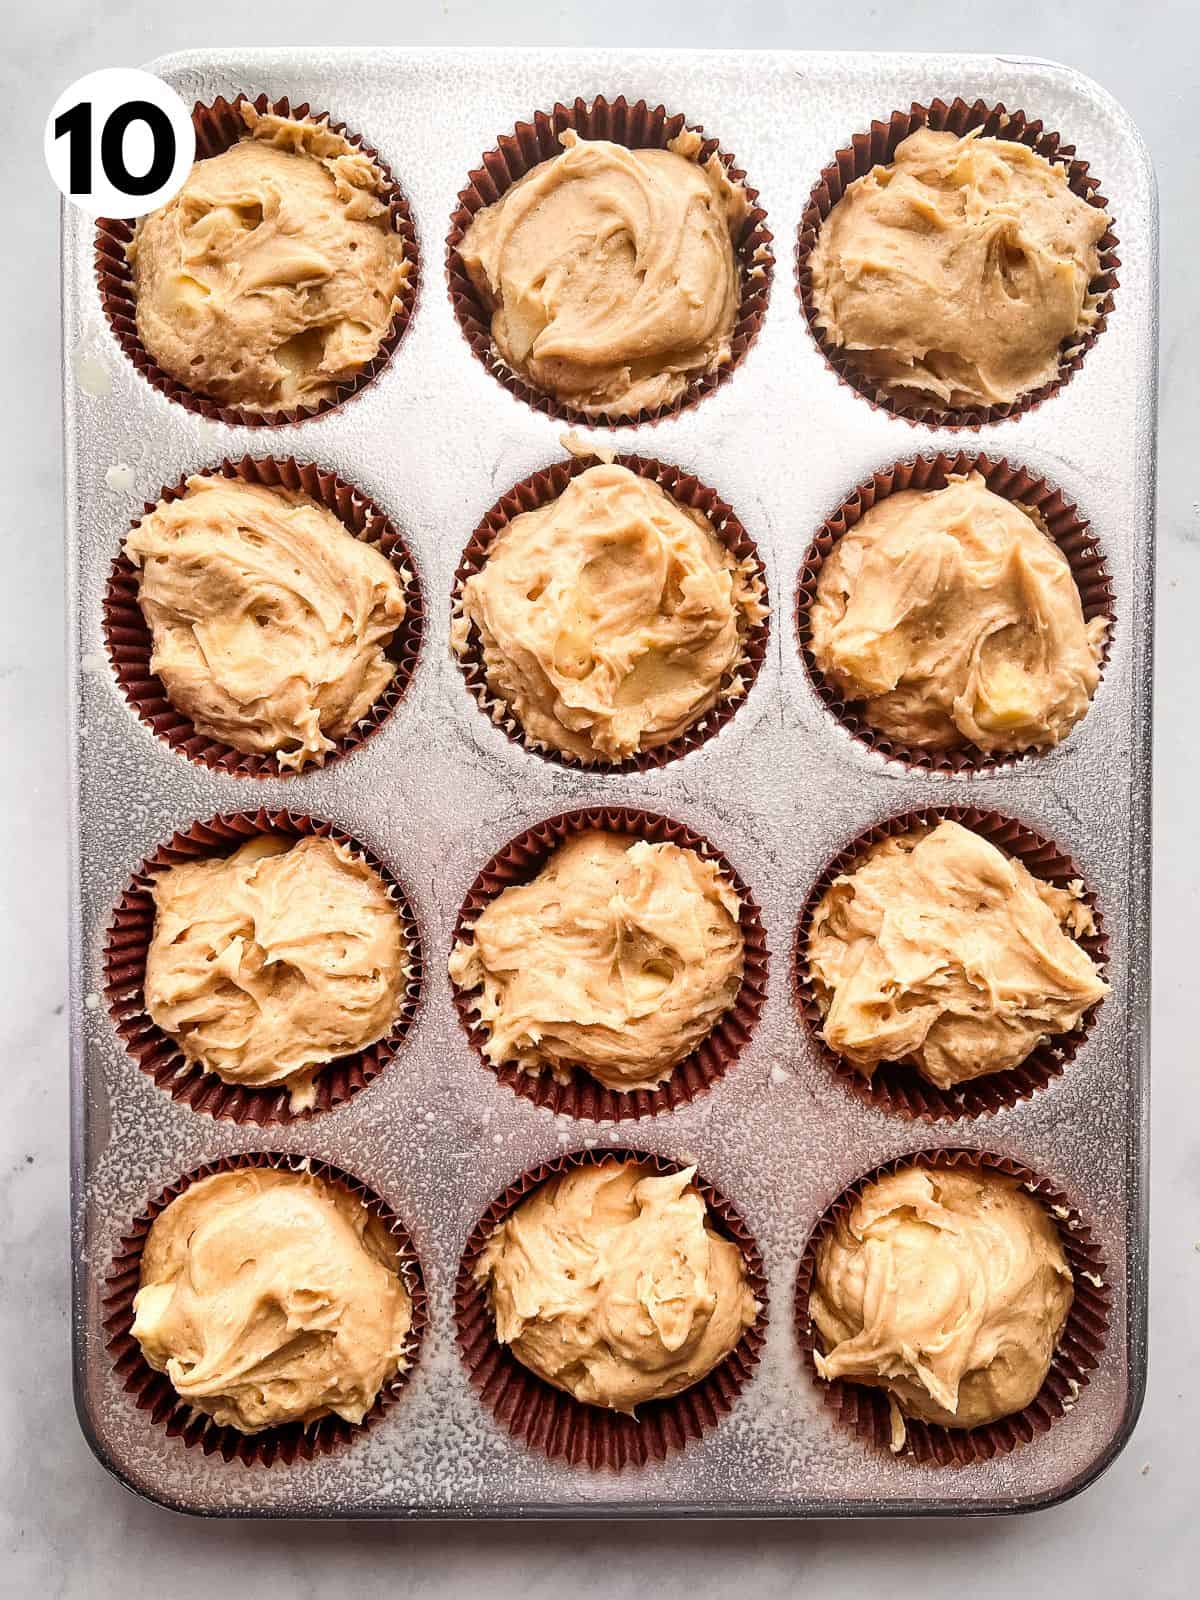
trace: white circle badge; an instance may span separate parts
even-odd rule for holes
[[[92,217],[136,217],[161,207],[179,190],[195,158],[195,133],[190,114],[176,90],[151,74],[132,68],[108,68],[82,76],[58,97],[47,120],[44,136],[45,159],[54,182],[65,197]]]

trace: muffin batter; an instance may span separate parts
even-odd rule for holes
[[[492,544],[483,568],[464,583],[456,647],[466,649],[469,623],[477,628],[489,686],[519,722],[529,743],[548,746],[586,762],[614,762],[674,740],[723,697],[744,692],[736,672],[746,632],[765,615],[761,581],[723,547],[706,518],[623,466],[601,464],[573,479],[557,501],[514,518]]]
[[[596,830],[578,834],[559,847],[531,882],[506,888],[487,905],[468,935],[454,946],[449,965],[451,979],[464,990],[480,989],[474,1004],[487,1037],[483,1053],[495,1063],[512,1061],[534,1075],[547,1069],[565,1082],[577,1066],[617,1092],[659,1086],[678,1062],[695,1050],[737,998],[744,966],[738,897],[714,864],[690,849]]]
[[[401,305],[400,292],[410,269],[400,237],[391,228],[384,175],[371,159],[325,125],[259,114],[245,102],[240,108],[248,133],[227,151],[195,163],[181,190],[161,209],[142,219],[128,248],[137,300],[137,332],[150,355],[177,383],[226,405],[255,413],[309,407],[329,399],[375,357]]]
[[[698,1382],[733,1350],[759,1313],[738,1247],[710,1227],[704,1198],[692,1184],[695,1168],[660,1177],[647,1165],[615,1160],[574,1168],[537,1189],[495,1230],[474,1267],[475,1280],[485,1287],[500,1341],[530,1371],[583,1402],[632,1415],[640,1404],[674,1395]]]
[[[929,831],[890,838],[872,847],[861,864],[836,878],[817,906],[806,947],[810,974],[823,1015],[822,1034],[828,1045],[869,1078],[882,1061],[909,1063],[939,1088],[1018,1066],[1045,1038],[1077,1028],[1085,1012],[1109,991],[1092,960],[1072,938],[1095,931],[1078,882],[1061,889],[1039,879],[978,834],[949,820]]]
[[[817,1251],[809,1311],[821,1343],[814,1360],[820,1377],[884,1388],[893,1408],[893,1449],[903,1448],[905,1415],[952,1428],[972,1428],[1023,1410],[1042,1387],[1073,1299],[1072,1277],[1057,1229],[1042,1205],[1014,1179],[986,1170],[935,1170],[913,1165],[867,1185],[848,1212],[823,1238]]]
[[[189,1059],[228,1082],[259,1086],[287,1085],[294,1111],[315,1104],[314,1077],[323,1065],[367,1046],[387,1033],[400,1007],[408,972],[408,958],[399,916],[379,875],[345,845],[322,838],[254,837],[229,856],[181,864],[158,874],[154,880],[155,924],[147,958],[144,990],[147,1013]]]
[[[948,408],[1008,404],[1057,377],[1061,348],[1095,323],[1096,307],[1088,286],[1099,274],[1098,244],[1110,224],[1105,212],[1071,192],[1066,171],[1016,141],[920,129],[900,143],[892,160],[851,183],[822,226],[811,258],[813,301],[820,330],[871,383],[900,400]]]
[[[402,584],[393,566],[379,551],[350,534],[333,513],[301,494],[224,478],[196,476],[180,499],[163,501],[130,532],[123,550],[140,572],[139,601],[154,641],[150,669],[160,677],[172,704],[191,719],[199,732],[242,751],[276,754],[281,769],[319,765],[386,689],[396,669],[384,653],[406,612]]]
[[[459,255],[482,301],[492,311],[492,335],[499,357],[534,386],[591,416],[628,417],[672,404],[694,380],[728,362],[741,292],[734,245],[748,211],[745,191],[730,181],[717,155],[699,165],[700,136],[684,131],[664,149],[631,149],[602,140],[588,142],[569,129],[561,135],[564,153],[534,167],[493,204],[476,214],[459,247]]]
[[[202,1179],[183,1192],[155,1220],[144,1248],[133,1330],[149,1366],[166,1374],[179,1396],[220,1423],[248,1433],[287,1423],[309,1423],[330,1413],[360,1424],[387,1380],[406,1367],[413,1306],[402,1278],[397,1247],[384,1222],[348,1190],[310,1175],[264,1168],[245,1168]]]
[[[1066,559],[1034,513],[990,492],[979,474],[973,473],[932,491],[901,491],[878,502],[838,541],[821,567],[810,615],[812,656],[823,674],[875,729],[907,746],[945,749],[969,743],[988,753],[1054,746],[1084,716],[1096,687],[1107,625],[1105,617],[1083,620],[1080,597]]]

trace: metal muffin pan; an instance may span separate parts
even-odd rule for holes
[[[143,1496],[192,1513],[289,1517],[869,1516],[1003,1512],[1045,1505],[1080,1490],[1120,1451],[1138,1414],[1146,1372],[1146,1189],[1150,771],[1157,222],[1153,174],[1137,130],[1104,90],[1065,67],[1009,57],[637,51],[277,50],[186,52],[153,65],[188,101],[263,90],[327,109],[380,148],[410,198],[423,259],[422,289],[409,330],[379,380],[341,409],[295,427],[256,431],[207,422],[166,399],[135,373],[104,321],[93,276],[93,224],[72,210],[63,217],[63,354],[75,830],[71,987],[75,1387],[83,1430],[103,1464]],[[599,93],[665,103],[721,140],[762,194],[778,262],[761,336],[730,381],[674,420],[591,434],[591,439],[691,468],[731,504],[762,552],[774,618],[767,660],[745,703],[714,739],[661,770],[620,775],[574,771],[526,752],[480,714],[448,646],[452,573],[478,519],[513,483],[561,456],[561,426],[511,397],[469,352],[444,289],[444,242],[458,190],[496,138],[537,109]],[[1099,177],[1120,237],[1120,285],[1108,326],[1071,384],[1030,414],[968,434],[917,427],[872,409],[824,364],[794,295],[794,235],[812,184],[837,147],[895,108],[957,94],[1023,108],[1076,146]],[[830,716],[804,673],[791,615],[797,577],[813,531],[861,479],[902,456],[966,446],[1005,455],[1058,484],[1092,522],[1115,582],[1116,620],[1110,659],[1090,714],[1057,751],[981,778],[908,773],[860,746]],[[182,473],[247,453],[313,459],[364,490],[396,521],[418,568],[427,607],[424,647],[407,695],[378,735],[325,772],[261,782],[200,769],[166,746],[130,712],[102,649],[100,601],[130,518]],[[513,1441],[471,1391],[455,1345],[451,1288],[465,1238],[494,1195],[525,1169],[590,1140],[691,1157],[747,1218],[767,1265],[771,1320],[761,1365],[728,1417],[710,1434],[660,1464],[618,1474],[571,1469]],[[105,1349],[100,1307],[105,1271],[132,1216],[178,1174],[224,1153],[259,1148],[320,1155],[360,1177],[397,1208],[421,1253],[431,1317],[419,1371],[383,1423],[342,1453],[287,1467],[246,1469],[173,1440],[121,1392]],[[170,1099],[127,1057],[100,996],[103,942],[113,905],[134,868],[161,841],[197,818],[263,805],[310,811],[364,840],[402,881],[419,922],[427,969],[420,1013],[399,1058],[368,1088],[334,1112],[276,1130],[214,1120]],[[545,816],[600,801],[665,812],[710,838],[738,870],[761,907],[771,958],[767,1007],[748,1048],[713,1091],[677,1112],[617,1127],[557,1119],[512,1093],[476,1057],[456,1016],[445,966],[457,911],[480,866],[511,837]],[[942,1471],[869,1451],[824,1408],[797,1349],[791,1315],[796,1267],[813,1222],[845,1184],[889,1158],[925,1147],[966,1144],[1017,1157],[1067,1190],[1093,1226],[1108,1263],[1113,1307],[1103,1362],[1071,1411],[1044,1436],[993,1462]],[[991,1118],[928,1125],[861,1105],[824,1066],[796,1011],[790,959],[806,891],[829,857],[872,822],[920,805],[964,800],[1012,815],[1069,850],[1097,892],[1110,941],[1110,993],[1079,1056],[1049,1089]]]

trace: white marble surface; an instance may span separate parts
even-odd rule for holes
[[[1190,253],[1200,247],[1200,160],[1189,141],[1200,10],[1189,0],[1131,6],[1114,0],[896,5],[673,3],[542,4],[422,3],[341,17],[305,0],[251,6],[220,0],[189,10],[113,1],[87,15],[64,0],[41,0],[7,19],[0,77],[10,139],[4,169],[3,283],[20,302],[0,326],[9,390],[9,472],[0,479],[0,519],[8,555],[0,654],[0,697],[13,759],[0,790],[0,823],[10,847],[0,855],[0,1012],[9,1100],[0,1135],[0,1340],[5,1381],[0,1386],[0,1594],[18,1596],[203,1596],[231,1578],[258,1596],[411,1594],[426,1586],[452,1593],[485,1586],[499,1599],[564,1586],[608,1595],[718,1593],[740,1583],[767,1597],[813,1586],[836,1595],[879,1584],[896,1595],[1044,1593],[1176,1596],[1193,1591],[1200,1544],[1194,1506],[1200,1463],[1200,1402],[1190,1378],[1200,1317],[1200,1137],[1194,1111],[1195,1031],[1185,1007],[1195,984],[1191,917],[1200,883],[1191,849],[1200,761],[1188,740],[1196,715],[1187,682],[1199,655],[1187,601],[1200,585],[1200,493],[1190,481],[1200,415],[1193,389],[1200,353]],[[1126,104],[1151,145],[1162,190],[1164,276],[1160,464],[1152,1327],[1149,1399],[1131,1444],[1105,1478],[1073,1503],[1028,1519],[943,1524],[442,1527],[213,1525],[182,1519],[135,1501],[95,1465],[76,1427],[70,1399],[66,1202],[65,873],[61,843],[67,823],[63,713],[56,204],[40,160],[41,124],[56,93],[81,72],[203,43],[328,42],[339,29],[342,42],[662,43],[840,48],[853,43],[1040,54],[1069,61],[1098,78]]]

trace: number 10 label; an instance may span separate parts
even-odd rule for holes
[[[77,80],[57,100],[47,121],[44,138],[45,157],[53,180],[64,196],[91,216],[136,217],[163,206],[181,186],[195,157],[195,135],[190,114],[176,91],[152,75],[135,69],[117,68],[94,72]]]

